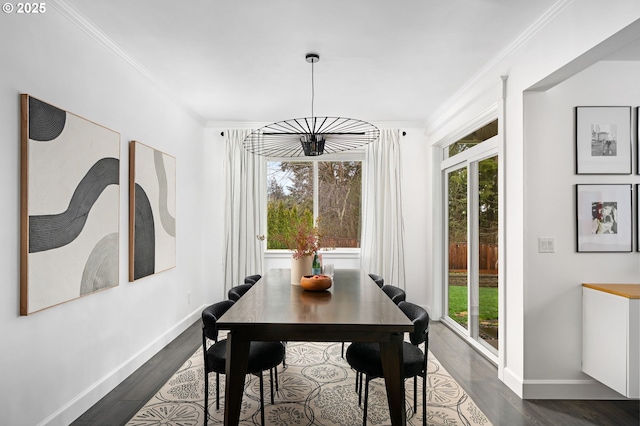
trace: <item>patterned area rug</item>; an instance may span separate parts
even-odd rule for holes
[[[358,405],[358,396],[355,390],[355,372],[341,356],[341,343],[287,342],[286,368],[278,365],[278,377],[279,389],[275,397],[275,405],[270,405],[269,371],[264,373],[265,420],[268,425],[286,426],[293,425],[362,425],[363,408]],[[195,426],[204,424],[204,377],[202,347],[191,357],[162,388],[127,424],[134,426],[169,425]],[[471,399],[431,353],[429,352],[427,382],[427,425],[474,425],[491,426],[490,422]],[[390,424],[384,379],[375,379],[370,382],[367,425],[383,425]],[[257,376],[246,375],[240,425],[260,425],[259,380]],[[422,379],[418,379],[418,405],[415,411],[413,405],[413,379],[408,379],[405,384],[406,394],[407,425],[422,425],[421,383]],[[221,410],[215,410],[215,373],[210,376],[209,398],[210,416],[209,425],[223,424],[224,384],[224,375],[220,376]]]

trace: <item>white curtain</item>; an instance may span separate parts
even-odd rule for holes
[[[363,187],[363,232],[361,245],[362,249],[362,268],[364,272],[376,274],[382,276],[386,283],[405,289],[404,238],[404,231],[402,210],[401,179],[400,131],[396,129],[386,129],[380,131],[380,138],[367,146],[366,163]]]
[[[225,292],[230,288],[243,283],[245,276],[256,274],[262,274],[263,258],[263,252],[262,241],[257,237],[264,234],[265,230],[264,222],[265,218],[264,209],[261,203],[263,199],[262,195],[266,188],[266,165],[262,157],[246,151],[243,147],[243,142],[246,136],[250,134],[252,130],[225,130],[225,177],[226,181],[225,196],[224,262]]]

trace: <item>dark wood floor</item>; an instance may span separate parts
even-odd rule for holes
[[[430,349],[448,371],[461,385],[494,425],[516,426],[523,425],[565,426],[580,425],[617,426],[640,426],[640,401],[611,401],[521,400],[510,389],[497,379],[496,367],[479,354],[445,326],[437,322],[432,322],[430,336]],[[199,320],[189,328],[94,406],[77,419],[72,425],[78,426],[117,425],[125,424],[161,387],[182,364],[188,359],[201,343],[201,328]]]

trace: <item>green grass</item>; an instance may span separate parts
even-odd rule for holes
[[[457,322],[463,325],[467,324],[467,286],[449,286],[449,316]],[[486,321],[491,322],[496,322],[498,318],[498,289],[493,287],[480,287],[479,292],[480,304],[479,302],[480,312],[480,322]]]

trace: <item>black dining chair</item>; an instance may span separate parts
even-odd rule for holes
[[[417,375],[423,378],[422,398],[423,410],[423,426],[426,426],[426,393],[429,323],[430,319],[426,310],[419,306],[410,302],[402,301],[397,305],[414,324],[414,331],[409,333],[409,342],[403,341],[403,362],[405,379],[413,377],[414,381],[414,412],[417,411]],[[362,375],[365,374],[365,391],[363,421],[363,425],[366,425],[368,402],[368,390],[370,380],[384,376],[383,371],[379,343],[364,343],[354,342],[347,348],[346,357],[348,364],[359,373],[359,384],[356,376],[356,389],[359,393],[359,404],[361,403],[362,391]],[[424,353],[418,346],[424,342]]]
[[[227,300],[209,306],[202,311],[202,340],[204,356],[205,376],[205,426],[208,420],[209,372],[216,372],[216,409],[219,410],[219,374],[225,374],[226,362],[226,339],[218,340],[217,320],[236,302]],[[274,373],[275,369],[275,377],[276,393],[278,389],[277,366],[283,362],[285,350],[284,345],[279,342],[250,342],[247,370],[247,374],[253,374],[259,377],[260,387],[260,399],[261,421],[265,425],[264,416],[263,371],[270,370],[271,397],[271,404],[274,404]],[[207,348],[207,339],[212,340],[213,344]]]
[[[397,305],[402,301],[406,301],[406,295],[405,291],[397,287],[390,285],[383,285],[381,288],[384,293]]]
[[[381,289],[384,284],[384,278],[378,275],[370,273],[369,276]]]
[[[228,294],[228,298],[234,302],[239,300],[253,285],[254,284],[242,284],[237,286],[236,286],[229,289]]]
[[[260,280],[261,279],[261,275],[257,274],[253,275],[250,275],[244,278],[244,283],[247,284],[254,284]]]
[[[402,301],[406,301],[406,292],[398,287],[390,285],[380,285],[377,280],[371,276],[373,275],[379,278],[383,283],[384,280],[376,275],[372,274],[368,275],[380,286],[382,290],[396,305]],[[342,342],[342,346],[341,353],[343,359],[344,357],[345,342]]]

